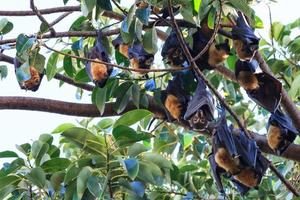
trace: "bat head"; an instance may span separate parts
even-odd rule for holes
[[[107,51],[102,42],[103,38],[101,31],[98,31],[98,36],[95,44],[91,51],[89,52],[87,56],[89,59],[93,59],[99,62],[92,62],[90,61],[86,62],[86,66],[85,68],[88,75],[91,80],[92,81],[99,87],[104,87],[106,82],[113,70],[112,66],[101,63],[97,63],[102,61],[105,62],[110,63],[110,59]]]
[[[208,90],[207,92],[206,86],[202,79],[198,79],[198,84],[194,95],[188,104],[187,111],[185,112],[184,119],[189,121],[190,126],[195,129],[197,130],[201,130],[205,129],[208,125],[209,122],[213,121],[214,105],[213,99],[211,94]]]
[[[295,127],[294,126],[291,119],[279,109],[277,109],[275,113],[271,114],[267,125],[268,133],[267,137],[269,146],[278,154],[281,155],[295,139],[298,134],[299,136],[299,133]]]
[[[250,60],[252,61],[247,61],[237,60],[235,64],[235,74],[237,79],[238,77],[240,72],[244,71],[249,72],[253,74],[254,74],[259,67],[259,66],[258,62],[254,59]]]
[[[154,59],[154,55],[152,54],[147,53],[144,49],[141,43],[136,43],[132,45],[134,46],[129,47],[128,50],[128,56],[131,61],[133,58],[134,63],[133,67],[143,69],[150,69],[153,63]],[[131,62],[132,64],[132,61]]]

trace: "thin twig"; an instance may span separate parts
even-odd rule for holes
[[[67,56],[74,58],[79,59],[96,63],[103,64],[127,71],[142,72],[142,73],[155,72],[170,72],[181,71],[186,70],[186,68],[176,67],[165,69],[145,69],[131,68],[125,67],[115,64],[106,62],[93,59],[91,59],[74,55],[70,55],[70,54],[59,51],[48,46],[44,43],[40,45],[52,51],[62,55]]]
[[[48,25],[50,26],[51,27],[52,27],[58,23],[62,20],[69,15],[73,13],[72,11],[70,12],[68,12],[64,13]]]
[[[127,15],[127,12],[122,8],[121,7],[115,0],[112,0],[113,4],[125,15]]]
[[[47,21],[42,15],[35,5],[34,2],[34,0],[30,0],[30,6],[34,13],[35,13],[42,23],[44,23],[50,31],[52,36],[55,36],[56,32],[53,27],[51,27],[49,23]]]
[[[218,32],[220,26],[221,20],[222,8],[222,4],[221,4],[219,13],[218,14],[218,20],[216,25],[215,26],[214,31],[210,39],[204,48],[200,51],[198,55],[193,58],[193,61],[197,61],[209,48],[211,46],[215,39],[216,35]]]

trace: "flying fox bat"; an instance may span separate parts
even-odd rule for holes
[[[272,113],[276,111],[280,103],[282,95],[282,84],[277,79],[270,75],[264,72],[256,72],[259,67],[257,62],[254,58],[250,61],[245,61],[237,60],[235,67],[235,74],[237,79],[240,84],[246,91],[249,97],[258,104],[267,110]]]
[[[214,42],[210,45],[208,50],[198,59],[196,61],[197,66],[202,70],[206,69],[211,70],[213,69],[224,62],[228,57],[231,53],[230,52],[229,40],[227,38],[224,43],[217,44]],[[196,56],[204,49],[207,44],[209,40],[209,39],[198,27],[198,29],[193,35],[193,43],[192,56]]]
[[[34,66],[29,66],[29,72],[30,76],[28,77],[23,77],[22,80],[17,79],[21,89],[33,91],[33,92],[37,91],[41,83],[42,79],[44,75],[44,70],[43,72],[39,72],[37,68]],[[16,57],[14,60],[15,72],[17,76],[17,71],[22,65],[22,64]]]
[[[124,43],[122,38],[120,34],[117,38],[112,41],[112,43],[115,49],[119,51],[121,54],[127,58],[129,58],[128,51],[129,45]]]
[[[298,134],[299,136],[299,131],[295,128],[289,116],[285,114],[279,109],[278,108],[275,113],[271,114],[267,125],[268,133],[267,137],[270,148],[274,150],[279,155],[283,153],[287,148],[295,139]]]
[[[179,74],[175,76],[174,76],[172,80],[169,81],[166,90],[162,91],[161,96],[162,101],[166,109],[173,119],[175,119],[179,121],[183,118],[190,98],[188,94],[186,92],[183,86],[183,83],[182,78]]]
[[[161,55],[166,62],[168,64],[175,67],[183,67],[186,63],[187,65],[187,59],[185,55],[177,38],[177,36],[175,30],[172,30],[170,34],[164,43],[163,47],[162,48]]]
[[[247,60],[251,60],[258,49],[259,45],[259,42],[260,38],[256,37],[254,33],[254,31],[249,25],[243,13],[239,11],[238,10],[238,15],[237,19],[236,24],[232,29],[231,33],[232,33],[233,40],[233,44],[236,50],[237,55],[239,59],[244,61]]]
[[[193,97],[192,98],[189,102],[188,105],[187,110],[184,116],[184,120],[187,120],[192,128],[196,130],[202,130],[206,128],[207,128],[209,122],[213,121],[214,117],[213,115],[214,113],[214,104],[212,96],[210,92],[208,91],[204,82],[200,77],[197,77],[198,82],[196,90]]]
[[[113,67],[109,65],[100,63],[97,63],[102,61],[103,62],[110,63],[110,59],[108,54],[102,42],[102,37],[104,37],[101,32],[102,31],[98,31],[98,36],[95,45],[92,49],[88,54],[88,58],[92,59],[99,62],[93,62],[90,61],[86,62],[86,68],[85,68],[90,79],[99,87],[104,87],[109,77],[113,70]]]

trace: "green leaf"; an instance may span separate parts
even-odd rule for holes
[[[212,8],[209,13],[208,15],[208,19],[207,22],[208,26],[210,29],[214,29],[215,23],[215,18],[216,10],[213,8]]]
[[[3,65],[0,65],[0,76],[1,80],[7,77],[8,71],[7,66]]]
[[[115,122],[114,127],[118,127],[116,126],[120,125],[130,126],[140,121],[146,117],[152,116],[153,114],[153,113],[147,110],[141,109],[137,109],[135,110],[131,110],[124,114]]]
[[[69,159],[65,158],[54,158],[52,159],[47,161],[42,164],[41,167],[46,173],[52,173],[65,170],[70,164],[71,162]]]
[[[153,162],[140,161],[139,164],[139,171],[137,177],[142,180],[146,182],[148,182],[155,185],[160,186],[163,184],[163,174],[161,170],[157,165],[152,163]]]
[[[114,95],[117,99],[114,105],[114,109],[115,108],[117,113],[121,113],[127,106],[129,102],[132,97],[132,88],[131,90],[132,83],[130,82],[125,82],[119,86],[114,92]]]
[[[121,162],[129,177],[129,179],[130,177],[133,181],[137,175],[139,171],[139,164],[138,160],[133,158],[128,158],[130,159],[122,160],[122,162]]]
[[[161,168],[173,169],[171,162],[165,158],[161,155],[157,153],[156,153],[146,152],[148,153],[144,153],[143,156],[144,159],[155,164]]]
[[[18,150],[26,155],[28,155],[31,151],[31,145],[28,143],[27,143],[20,145],[16,145],[16,147]]]
[[[102,120],[96,125],[102,129],[106,129],[111,127],[114,123],[114,120],[110,118],[107,118]]]
[[[140,89],[139,85],[135,84],[133,84],[132,87],[132,101],[137,108],[139,108],[140,100]]]
[[[151,149],[140,143],[136,143],[134,144],[130,146],[129,145],[128,151],[128,155],[131,157],[135,157],[141,153],[145,152]]]
[[[125,33],[130,33],[130,27],[133,21],[134,23],[135,19],[135,14],[136,8],[135,3],[134,6],[133,4],[129,10],[127,17],[123,20],[121,27],[121,31]]]
[[[74,180],[78,175],[81,169],[75,166],[72,166],[72,167],[68,169],[64,178],[64,182],[66,185],[70,184],[70,182]]]
[[[90,82],[90,79],[87,73],[85,68],[81,69],[76,75],[75,78],[74,78],[76,82],[81,83],[85,83]]]
[[[2,18],[0,21],[0,33],[4,35],[5,34],[9,32],[13,29],[13,24],[10,22],[9,22],[7,18]]]
[[[229,1],[233,6],[235,8],[238,10],[239,10],[245,14],[250,20],[252,19],[253,21],[255,14],[254,16],[254,12],[253,9],[249,6],[245,0],[229,0]]]
[[[105,110],[106,95],[107,89],[106,87],[102,88],[97,88],[96,93],[96,105],[100,113],[100,115],[104,115],[103,114]]]
[[[155,26],[154,25],[151,29],[147,30],[146,31],[143,37],[143,46],[146,52],[151,54],[155,54],[158,50],[157,44],[158,42],[158,38]]]
[[[61,184],[62,184],[64,180],[65,174],[64,172],[57,172],[55,173],[51,176],[50,181],[51,185],[56,192],[58,192],[61,188]]]
[[[81,148],[83,148],[89,151],[97,153],[102,152],[104,148],[103,144],[101,142],[100,138],[99,138],[86,129],[82,128],[74,127],[64,131],[61,135],[63,136]]]
[[[84,17],[85,15],[85,17],[92,11],[96,4],[96,0],[81,0],[81,10]]]
[[[28,38],[25,34],[21,34],[17,37],[16,44],[16,49],[18,53],[21,53],[27,50],[32,47],[34,40],[30,38]]]
[[[193,0],[193,3],[194,9],[197,13],[198,12],[200,8],[202,0]]]
[[[1,190],[5,187],[9,185],[12,185],[20,181],[22,179],[18,176],[14,175],[8,175],[4,177],[1,177],[0,180],[0,190]]]
[[[63,67],[65,71],[66,74],[70,77],[74,77],[75,72],[76,72],[73,66],[72,62],[72,58],[69,56],[65,56],[63,60]],[[70,52],[66,52],[69,54],[71,54],[71,51],[68,51]]]
[[[45,63],[46,58],[43,55],[39,54],[38,50],[36,50],[34,51],[32,56],[30,56],[29,61],[29,65],[35,67],[33,68],[37,69],[40,74],[44,73],[44,69]]]
[[[46,75],[49,82],[55,75],[57,71],[57,65],[58,55],[59,57],[58,53],[55,52],[51,54],[48,60],[46,68]]]
[[[65,131],[71,128],[75,127],[75,125],[71,123],[65,123],[60,125],[52,131],[52,134],[60,133]]]
[[[300,94],[300,75],[298,75],[294,80],[291,85],[291,87],[289,91],[288,92],[289,96],[293,99],[296,99]]]
[[[20,67],[19,66],[16,70],[16,75],[18,82],[20,82],[21,83],[26,81],[30,79],[31,77],[30,71],[30,67],[28,62],[23,63]]]
[[[11,151],[4,151],[0,152],[0,158],[7,158],[18,157],[18,156],[15,152]]]
[[[44,188],[44,187],[46,183],[46,175],[42,168],[39,167],[31,169],[30,173],[26,175],[27,179],[35,185],[40,188]]]
[[[138,134],[135,130],[129,127],[123,125],[119,125],[113,129],[113,135],[115,140],[116,140],[118,145],[122,147],[125,146],[132,144],[136,142],[149,139],[153,137],[152,135],[148,133],[142,132]]]
[[[255,24],[254,28],[263,29],[264,27],[263,21],[257,16],[255,16]]]
[[[282,33],[284,29],[284,25],[280,22],[275,22],[271,25],[273,26],[271,27],[273,32],[273,36],[276,41],[279,41],[281,37]]]
[[[45,155],[49,148],[49,145],[46,143],[40,141],[40,140],[36,140],[38,141],[33,142],[31,150],[31,155],[32,153],[33,158],[35,158],[36,165],[39,166],[40,164],[40,162],[43,156]]]
[[[46,143],[49,143],[47,144],[51,145],[53,141],[53,136],[49,134],[41,134],[39,137],[39,141]]]
[[[89,167],[84,167],[79,173],[77,179],[77,195],[79,199],[81,199],[87,187],[87,183],[89,178],[92,174],[91,168]]]
[[[186,172],[198,170],[198,167],[197,166],[192,164],[187,164],[189,165],[185,165],[181,167],[179,171],[181,172],[179,173],[185,173]]]

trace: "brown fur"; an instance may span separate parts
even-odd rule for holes
[[[241,71],[238,76],[238,81],[242,87],[246,90],[254,90],[259,88],[259,84],[258,80],[255,75],[250,72],[242,71]]]
[[[223,168],[225,170],[231,174],[235,174],[239,172],[240,170],[238,165],[239,165],[229,153],[225,148],[221,147],[220,149],[219,147],[215,155],[215,160],[219,167]]]
[[[180,119],[182,107],[177,97],[171,94],[169,94],[166,99],[165,102],[165,106],[166,108],[170,113],[172,117],[178,120]]]
[[[104,64],[92,62],[91,65],[91,73],[94,81],[100,81],[104,79],[108,76],[108,73],[106,65]],[[96,59],[96,61],[101,61],[98,59]]]
[[[268,145],[269,145],[271,149],[275,150],[277,149],[279,144],[280,144],[282,137],[281,138],[281,133],[280,128],[272,125],[271,124],[268,130],[267,141],[268,139]]]
[[[143,9],[143,8],[147,8],[149,4],[146,2],[142,1],[140,2],[139,2],[136,4],[138,8]]]
[[[238,174],[234,176],[235,179],[246,186],[250,187],[254,187],[257,186],[258,182],[258,178],[257,174],[251,169],[247,168],[245,169],[244,169]]]
[[[28,89],[32,88],[40,83],[40,76],[38,71],[35,67],[31,66],[30,68],[30,72],[31,78],[28,80],[24,82],[24,85],[26,89]]]
[[[209,48],[209,55],[210,55],[208,60],[208,64],[211,66],[217,66],[224,62],[228,57],[229,56],[227,52],[224,50],[223,49],[219,50],[216,48],[214,42]]]
[[[129,58],[128,53],[128,45],[124,44],[120,44],[119,47],[119,52],[127,58]]]
[[[249,60],[253,57],[254,53],[254,51],[252,55],[247,54],[244,49],[244,45],[242,41],[238,40],[233,40],[233,45],[236,50],[236,53],[240,60],[246,61],[244,60]]]

